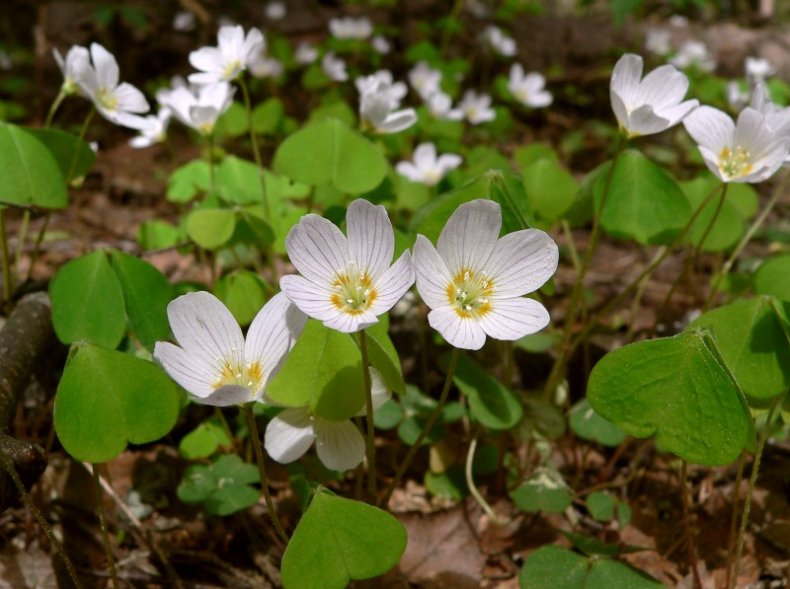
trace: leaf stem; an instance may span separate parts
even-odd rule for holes
[[[785,395],[780,395],[773,400],[769,410],[763,430],[759,436],[753,464],[746,495],[744,499],[744,505],[738,535],[733,574],[727,589],[732,589],[736,586],[738,577],[740,570],[740,562],[743,550],[746,529],[750,513],[752,498],[759,472],[762,457],[767,440],[771,432],[771,427],[776,410],[779,406]]]
[[[29,208],[25,208],[23,212],[22,222],[17,239],[17,241],[14,258],[14,273],[18,278],[19,274],[19,266],[27,237],[31,213]]]
[[[362,360],[363,381],[365,389],[366,401],[365,405],[367,426],[366,431],[366,451],[368,467],[367,485],[369,494],[372,502],[376,503],[377,493],[376,462],[375,433],[373,415],[372,384],[369,368],[369,363],[367,341],[366,333],[364,329],[359,332],[360,338],[360,349]]]
[[[400,484],[402,478],[409,466],[416,453],[431,430],[439,417],[446,401],[452,384],[460,352],[459,348],[453,348],[444,384],[438,401],[417,438],[408,451],[404,459],[399,466],[396,472],[395,476],[385,492],[382,500],[378,505],[386,505],[393,492]]]
[[[113,554],[106,522],[106,517],[103,499],[103,491],[100,480],[99,470],[97,464],[92,465],[93,476],[96,486],[98,505],[98,513],[103,545],[108,566],[113,583],[114,589],[120,589],[121,587],[118,577]]]
[[[251,102],[248,88],[244,77],[240,76],[238,80],[239,85],[242,91],[247,117],[250,137],[252,145],[255,162],[258,170],[259,178],[262,194],[262,201],[264,210],[264,214],[267,222],[271,222],[271,217],[263,167],[257,136],[254,129]]]
[[[476,450],[478,439],[476,435],[470,443],[465,463],[465,479],[471,495],[489,517],[492,523],[499,526],[503,526],[507,524],[508,520],[499,516],[484,498],[475,485],[473,475],[473,469],[474,457]]]
[[[270,493],[268,477],[265,469],[263,451],[256,422],[252,403],[247,403],[242,408],[247,420],[250,437],[252,442],[260,477],[261,487],[261,493],[264,498],[271,518],[276,531],[279,536],[286,545],[289,543],[289,537],[283,528],[278,516],[277,511]]]
[[[735,548],[738,526],[738,521],[740,497],[740,489],[743,477],[745,462],[745,452],[742,452],[738,460],[732,503],[730,522],[730,528],[728,536],[727,553],[727,563],[724,587],[729,588],[734,559],[733,557]]]
[[[683,459],[681,463],[680,480],[680,489],[682,497],[683,515],[683,523],[686,530],[685,534],[688,539],[688,556],[694,582],[695,589],[702,589],[702,584],[697,565],[699,559],[697,550],[696,539],[691,523],[691,504],[687,482],[688,474],[688,462]]]
[[[3,277],[3,300],[5,305],[10,305],[13,288],[11,267],[11,263],[7,239],[5,217],[5,208],[0,204],[0,249]]]

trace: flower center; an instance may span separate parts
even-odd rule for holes
[[[109,111],[116,111],[118,104],[118,99],[110,89],[101,86],[96,93],[96,99],[100,106]]]
[[[236,361],[224,358],[220,375],[214,386],[215,390],[227,385],[237,385],[249,389],[253,396],[260,389],[263,384],[264,376],[264,371],[260,362],[252,362],[241,364]]]
[[[225,80],[230,81],[236,78],[237,75],[244,69],[241,60],[235,60],[229,63],[224,67],[222,78]]]
[[[724,147],[719,154],[719,162],[718,166],[721,172],[728,178],[736,178],[744,176],[750,173],[753,168],[750,151],[741,146],[737,146],[732,150],[728,147]]]
[[[485,271],[477,272],[473,270],[461,269],[445,289],[451,306],[453,306],[457,314],[463,318],[478,317],[482,316],[489,312],[491,308],[490,297],[493,292],[493,281],[489,279]]]
[[[332,284],[333,292],[331,296],[331,302],[335,307],[344,312],[353,315],[358,315],[369,309],[377,297],[376,291],[373,287],[371,278],[366,272],[359,269],[354,261],[348,263],[345,271],[338,271]]]

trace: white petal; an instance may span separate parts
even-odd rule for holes
[[[630,112],[628,130],[631,135],[647,135],[659,133],[669,128],[670,124],[669,120],[655,114],[653,107],[649,104],[644,104]]]
[[[494,296],[506,298],[521,296],[539,289],[556,271],[559,257],[557,245],[549,235],[537,229],[527,229],[508,234],[499,240],[486,267],[487,272],[493,282]]]
[[[435,166],[440,170],[440,174],[443,176],[454,169],[461,165],[462,161],[462,156],[455,154],[443,154],[438,159]]]
[[[686,76],[672,65],[666,64],[655,69],[646,75],[639,86],[636,100],[636,104],[651,104],[657,112],[664,107],[675,105],[682,101],[688,89],[689,82]]]
[[[346,217],[346,231],[348,238],[348,248],[351,259],[356,262],[360,270],[366,271],[374,281],[389,268],[394,252],[394,232],[386,209],[380,205],[375,205],[364,199],[357,199],[349,205]]]
[[[492,307],[490,311],[479,318],[480,325],[488,336],[501,340],[515,340],[543,329],[549,322],[550,318],[548,312],[543,305],[532,299],[517,297],[515,298],[492,301]]]
[[[193,400],[201,404],[220,407],[229,406],[240,405],[248,402],[254,400],[254,393],[246,387],[238,385],[225,385],[213,391],[209,396]]]
[[[751,152],[752,157],[759,158],[769,143],[773,141],[774,137],[765,124],[765,118],[763,114],[754,109],[747,107],[741,111],[738,117],[732,141],[734,146],[740,146]]]
[[[208,292],[201,291],[186,294],[177,298],[168,305],[167,312],[171,328],[179,344],[187,353],[196,357],[203,365],[215,367],[218,379],[226,362],[230,362],[234,365],[239,365],[243,359],[244,339],[240,328],[234,317],[221,301]]]
[[[90,49],[92,60],[96,71],[98,86],[109,89],[115,88],[118,84],[119,78],[119,68],[116,60],[112,54],[108,52],[105,48],[97,43],[93,43]]]
[[[220,74],[216,72],[201,72],[197,73],[189,74],[188,79],[189,83],[195,85],[208,85],[217,83],[222,81],[222,78]]]
[[[419,145],[415,149],[413,155],[413,160],[417,168],[424,170],[429,170],[435,168],[437,161],[437,156],[435,146],[432,142],[427,142]]]
[[[149,104],[140,90],[128,83],[122,83],[117,87],[113,93],[118,102],[117,110],[132,113],[144,113],[150,110]]]
[[[376,126],[379,133],[396,133],[411,127],[418,119],[415,109],[410,108],[391,113],[390,113],[382,123]]]
[[[331,470],[341,471],[353,469],[362,462],[365,452],[365,445],[364,440],[358,429],[350,420],[334,421],[316,417],[314,423],[317,453],[323,464]]]
[[[264,50],[265,46],[265,40],[261,31],[253,26],[248,32],[242,47],[241,56],[247,66],[251,59]]]
[[[206,364],[201,357],[196,356],[169,342],[156,342],[154,350],[154,357],[171,378],[188,392],[198,397],[205,397],[209,395],[215,390],[214,386],[219,376],[214,368],[213,364]]]
[[[441,307],[448,304],[447,287],[452,284],[452,276],[444,261],[430,241],[422,235],[418,235],[413,250],[413,264],[416,277],[417,290],[425,303],[431,308]]]
[[[612,108],[616,118],[620,127],[630,131],[629,126],[628,113],[624,103],[620,96],[612,89],[610,92],[610,99]]]
[[[633,54],[624,54],[616,63],[612,73],[610,84],[610,89],[618,95],[626,106],[630,106],[637,90],[642,73],[643,65],[643,61],[640,56]]]
[[[341,311],[335,316],[324,321],[325,326],[338,331],[346,333],[353,333],[379,322],[376,316],[370,309],[361,313],[353,314]]]
[[[285,275],[280,280],[280,287],[288,297],[301,311],[309,316],[322,321],[335,317],[340,311],[332,302],[331,297],[333,293],[329,285],[321,286],[299,275]]]
[[[244,43],[244,31],[242,25],[228,25],[220,27],[218,34],[218,47],[224,56],[233,59],[239,57],[239,53]]]
[[[699,101],[695,99],[691,100],[685,101],[677,105],[670,108],[665,108],[661,110],[659,114],[661,116],[669,121],[669,127],[673,126],[681,121],[691,112],[699,106]]]
[[[262,308],[258,313],[250,326],[245,343],[245,351],[244,355],[246,363],[258,362],[264,370],[264,382],[260,390],[256,392],[256,399],[263,394],[266,385],[279,369],[304,328],[308,317],[290,302],[285,293],[281,292],[272,297]]]
[[[428,315],[429,324],[437,331],[453,346],[458,348],[476,350],[481,348],[485,342],[486,335],[477,319],[470,317],[461,317],[453,306],[444,306],[433,309]]]
[[[215,47],[205,47],[189,53],[189,63],[196,69],[206,72],[215,72],[221,70],[222,66],[222,56],[220,51]]]
[[[408,250],[403,252],[396,262],[378,279],[373,283],[376,293],[376,297],[370,309],[375,315],[379,315],[390,310],[403,296],[409,289],[415,281],[415,276],[410,254]]]
[[[320,216],[313,214],[307,214],[290,231],[286,238],[286,248],[291,261],[299,272],[307,278],[316,282],[331,282],[337,272],[344,271],[349,260],[347,239],[334,224]]]
[[[266,428],[264,445],[267,452],[275,461],[282,463],[290,463],[304,455],[312,444],[315,438],[310,410],[306,408],[284,410],[270,421]]]
[[[396,164],[396,171],[403,176],[404,176],[413,182],[420,183],[424,183],[424,177],[421,170],[416,167],[412,162],[406,161],[402,161]]]
[[[452,276],[467,270],[480,270],[489,258],[498,240],[501,226],[501,213],[499,205],[493,201],[482,199],[477,199],[462,205],[451,215],[441,233],[437,245],[437,250],[445,262]]]
[[[731,118],[721,110],[707,106],[700,106],[683,119],[683,123],[688,133],[699,145],[707,148],[717,154],[725,147],[730,145],[733,137],[735,126]]]

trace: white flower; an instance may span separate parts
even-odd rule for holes
[[[516,53],[516,44],[514,39],[506,35],[500,28],[490,24],[483,32],[483,37],[496,52],[501,55],[507,57],[513,57]]]
[[[284,68],[282,63],[276,59],[267,56],[261,53],[252,60],[249,65],[250,73],[255,76],[261,78],[276,78],[282,74]]]
[[[181,32],[188,32],[194,30],[197,24],[195,15],[192,11],[186,10],[181,10],[175,16],[172,25],[174,30]]]
[[[378,53],[383,55],[388,54],[391,50],[391,44],[386,38],[381,35],[378,35],[373,38],[371,42],[372,46]]]
[[[394,251],[394,234],[390,220],[383,206],[376,206],[363,199],[357,199],[349,206],[346,217],[347,237],[331,222],[315,214],[305,215],[286,237],[286,247],[290,260],[301,275],[285,275],[280,281],[281,288],[296,305],[309,316],[322,321],[328,327],[343,332],[354,332],[378,322],[377,316],[388,311],[414,283],[414,275],[409,252],[405,251],[395,263],[390,266]]]
[[[690,40],[683,43],[675,56],[670,59],[670,63],[681,69],[687,68],[693,65],[703,71],[709,72],[714,70],[716,66],[716,61],[710,54],[708,48],[703,42]]]
[[[656,28],[650,27],[647,31],[645,42],[645,48],[647,51],[656,55],[663,56],[667,54],[671,51],[671,33],[669,30],[662,28]]]
[[[745,60],[745,72],[748,78],[754,83],[762,81],[776,73],[775,69],[769,61],[761,58],[747,57]]]
[[[633,54],[625,54],[617,62],[612,73],[610,85],[610,97],[613,110],[620,127],[626,131],[629,137],[659,133],[677,124],[700,103],[696,100],[682,101],[690,84],[685,75],[670,65],[664,65],[655,69],[642,79],[643,62],[640,56]]]
[[[147,126],[140,129],[140,134],[130,140],[129,144],[135,148],[146,148],[158,143],[165,141],[167,136],[167,129],[173,112],[167,107],[161,107],[156,115],[149,115],[143,118]]]
[[[189,81],[194,84],[210,84],[222,81],[232,81],[242,72],[248,68],[252,60],[265,49],[265,40],[261,31],[256,28],[251,28],[245,37],[244,28],[240,25],[235,26],[223,26],[218,31],[218,47],[204,47],[190,53],[189,58],[190,64],[201,72],[189,75]]]
[[[407,161],[401,161],[396,166],[397,172],[412,181],[430,186],[436,185],[446,174],[460,165],[462,161],[461,155],[453,154],[443,154],[437,158],[436,148],[433,143],[421,143],[414,151],[413,162]]]
[[[790,140],[785,136],[778,136],[769,128],[764,114],[750,107],[745,108],[738,117],[737,124],[724,112],[708,106],[701,106],[684,119],[684,124],[688,132],[697,143],[701,154],[708,168],[724,182],[741,182],[754,183],[764,181],[776,172],[788,155]]]
[[[76,78],[76,73],[79,68],[89,66],[90,60],[90,55],[87,48],[80,46],[72,46],[66,54],[65,59],[57,49],[53,49],[53,55],[63,75],[64,79],[61,89],[63,93],[68,95],[77,92],[79,88]]]
[[[777,136],[790,136],[790,107],[780,107],[773,103],[763,82],[758,82],[753,91],[751,99],[750,106],[762,113],[765,117],[765,121],[769,129]]]
[[[309,407],[285,409],[270,421],[265,432],[265,447],[268,454],[276,461],[285,464],[293,462],[303,456],[315,441],[318,457],[327,468],[337,471],[351,470],[363,461],[365,453],[365,442],[359,430],[351,420],[329,420],[313,413]],[[372,405],[374,412],[391,397],[376,369],[370,368],[371,380]],[[364,406],[360,416],[365,414]]]
[[[727,84],[727,101],[730,107],[734,110],[740,111],[749,101],[749,94],[748,90],[744,88],[740,82],[736,80],[730,80]]]
[[[392,83],[392,76],[390,72],[384,70],[370,76],[360,78],[356,80],[356,85],[360,93],[360,105],[359,110],[361,119],[377,133],[393,133],[401,131],[413,125],[417,120],[416,112],[412,108],[398,110],[401,100],[407,92],[406,86],[402,82]]]
[[[551,93],[545,90],[545,77],[539,73],[531,72],[525,75],[524,68],[518,63],[512,65],[510,72],[508,84],[508,88],[511,93],[519,102],[525,106],[533,108],[539,108],[549,106],[552,102],[553,98]]]
[[[280,1],[272,1],[267,3],[264,10],[266,18],[273,20],[282,20],[286,16],[287,12],[285,3]]]
[[[440,84],[442,76],[441,71],[432,68],[424,61],[420,61],[409,71],[408,76],[409,82],[417,94],[424,100],[436,93],[440,91]]]
[[[688,27],[688,18],[682,15],[672,15],[669,19],[670,25],[677,28],[684,28]]]
[[[231,105],[234,92],[234,88],[226,82],[221,82],[199,87],[193,90],[186,87],[178,87],[165,94],[160,95],[160,103],[172,110],[175,117],[182,123],[196,130],[203,135],[208,135],[212,133],[217,120]]]
[[[538,289],[555,273],[558,262],[558,247],[545,232],[534,229],[521,230],[499,238],[501,215],[500,206],[494,201],[478,199],[462,205],[453,213],[439,236],[437,248],[423,235],[418,235],[413,254],[419,294],[431,310],[428,316],[429,323],[454,347],[468,349],[480,349],[488,336],[503,340],[515,340],[544,328],[549,323],[549,313],[539,302],[522,296]]]
[[[473,90],[467,90],[464,94],[458,106],[468,121],[472,124],[478,124],[494,120],[497,115],[491,106],[491,97],[483,92],[479,94]]]
[[[297,47],[294,56],[296,62],[303,65],[307,65],[312,63],[318,58],[318,50],[310,44],[306,42],[301,42]]]
[[[281,293],[274,296],[264,305],[251,324],[245,340],[241,329],[231,313],[222,302],[208,292],[193,292],[179,297],[169,304],[167,310],[170,325],[178,345],[167,342],[156,342],[153,356],[169,375],[190,394],[195,402],[216,406],[226,406],[262,400],[268,383],[275,376],[305,325],[306,317]]]
[[[426,106],[431,115],[441,120],[462,120],[464,117],[464,112],[458,108],[452,108],[452,100],[450,96],[438,90],[437,92],[426,98],[425,101]]]
[[[341,58],[337,58],[333,52],[327,52],[322,59],[321,65],[323,70],[327,77],[334,81],[340,82],[348,80],[348,74],[346,70],[346,64]]]
[[[373,29],[372,23],[369,19],[362,17],[360,18],[347,17],[343,18],[334,18],[330,20],[329,25],[330,34],[339,39],[349,39],[362,40],[366,39],[372,35]]]
[[[90,49],[92,64],[86,60],[79,58],[75,60],[75,79],[81,90],[93,103],[99,113],[113,123],[134,128],[140,128],[140,117],[131,113],[144,113],[149,111],[149,106],[143,94],[135,87],[127,83],[119,83],[119,70],[117,62],[112,54],[99,44],[93,43]]]

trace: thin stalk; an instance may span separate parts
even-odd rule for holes
[[[67,94],[61,90],[51,105],[45,120],[44,128],[50,128],[54,119],[54,116],[65,98]]]
[[[62,544],[55,536],[51,528],[40,511],[35,505],[25,488],[13,464],[3,450],[0,447],[0,461],[4,470],[8,473],[28,510],[36,520],[52,545],[60,556],[74,585],[78,589],[83,589],[83,586],[77,575],[75,568],[71,560],[65,551]]]
[[[41,228],[37,234],[34,244],[33,250],[31,253],[30,263],[26,279],[27,281],[31,280],[33,273],[35,264],[37,260],[43,240],[51,218],[51,214],[48,210],[44,215],[44,219]]]
[[[567,244],[573,267],[576,272],[579,272],[581,267],[581,263],[570,226],[570,224],[564,218],[561,222],[561,228]]]
[[[783,395],[775,398],[772,403],[763,430],[759,436],[754,461],[744,502],[744,506],[739,529],[738,535],[733,574],[727,589],[733,589],[737,583],[740,568],[740,564],[745,538],[745,534],[751,507],[751,502],[758,475],[762,457],[766,442],[771,432],[771,427],[774,417],[775,412],[784,398]]]
[[[6,305],[11,303],[11,295],[13,291],[13,278],[11,270],[11,263],[7,238],[5,220],[5,211],[4,207],[0,206],[0,249],[3,277],[3,299]]]
[[[115,563],[115,559],[113,555],[106,523],[106,517],[103,499],[103,492],[97,463],[93,465],[92,469],[98,498],[98,511],[102,540],[109,570],[113,583],[114,589],[120,589],[121,586],[117,574]]]
[[[700,241],[696,248],[694,256],[695,265],[697,259],[701,253],[704,245],[718,219],[724,203],[728,189],[730,183],[724,183],[720,197],[718,201],[711,220],[706,228]]]
[[[636,324],[635,320],[641,306],[642,300],[649,276],[645,276],[641,281],[637,283],[635,295],[629,313],[629,323],[626,336],[626,341],[631,342],[634,332],[635,324]]]
[[[496,513],[484,498],[475,485],[473,477],[473,462],[478,440],[477,435],[471,440],[465,463],[465,476],[467,485],[469,489],[470,493],[483,510],[489,517],[493,524],[501,526],[506,525],[508,520],[500,517]]]
[[[696,542],[696,538],[693,532],[690,519],[691,515],[691,504],[687,481],[688,464],[686,460],[682,460],[680,476],[680,482],[683,510],[683,523],[686,531],[685,533],[688,538],[688,556],[694,582],[695,589],[702,589],[702,584],[698,569],[698,555]]]
[[[452,35],[452,27],[447,27],[443,32],[440,47],[440,56],[442,59],[446,58],[446,55]],[[451,20],[457,19],[463,4],[463,0],[455,0],[452,10],[448,18]]]
[[[214,137],[213,133],[209,133],[206,137],[207,143],[207,151],[208,149],[207,158],[209,167],[210,185],[211,195],[214,196],[216,192],[216,183],[215,174],[216,174],[214,158]]]
[[[368,466],[367,487],[372,502],[375,503],[377,495],[376,462],[375,434],[373,416],[372,383],[369,368],[367,341],[365,330],[364,329],[359,332],[360,338],[360,349],[362,361],[363,379],[366,396],[366,405],[365,403],[367,428],[366,429],[366,451]]]
[[[96,111],[95,107],[91,107],[91,109],[83,122],[78,138],[78,143],[84,140],[89,126]],[[67,184],[71,182],[77,160],[77,156],[80,150],[76,149],[70,163],[69,170],[65,178]]]
[[[19,274],[19,266],[27,237],[30,219],[30,209],[26,208],[23,212],[23,216],[21,225],[17,239],[17,241],[14,259],[14,273],[18,278]]]
[[[289,538],[278,518],[278,514],[270,493],[268,477],[265,469],[263,451],[253,410],[252,404],[248,403],[243,406],[243,411],[246,415],[250,437],[253,447],[259,472],[261,485],[261,493],[264,498],[271,518],[276,531],[279,536],[287,546]]]
[[[740,498],[740,489],[743,478],[743,474],[745,463],[745,454],[743,451],[738,461],[732,504],[730,527],[728,536],[727,553],[727,566],[724,587],[729,587],[732,573],[733,558],[735,549],[738,526],[738,521]]]
[[[252,110],[250,97],[247,85],[243,76],[240,76],[238,80],[239,85],[242,91],[248,123],[254,158],[258,171],[262,195],[262,201],[264,210],[264,214],[267,221],[271,220],[268,197],[265,183],[265,179],[257,136],[254,129],[252,115]]]
[[[748,229],[736,247],[729,256],[715,280],[703,307],[703,311],[709,308],[716,296],[723,280],[727,277],[735,262],[751,239],[756,231],[761,227],[768,215],[776,204],[790,181],[790,173],[786,173],[781,183],[773,193],[769,201],[763,210]]]
[[[452,383],[460,352],[459,348],[453,348],[443,388],[436,406],[430,415],[423,428],[414,443],[409,449],[404,459],[399,466],[392,481],[386,490],[380,505],[386,505],[393,492],[399,486],[403,476],[415,455],[440,415],[448,396]]]

